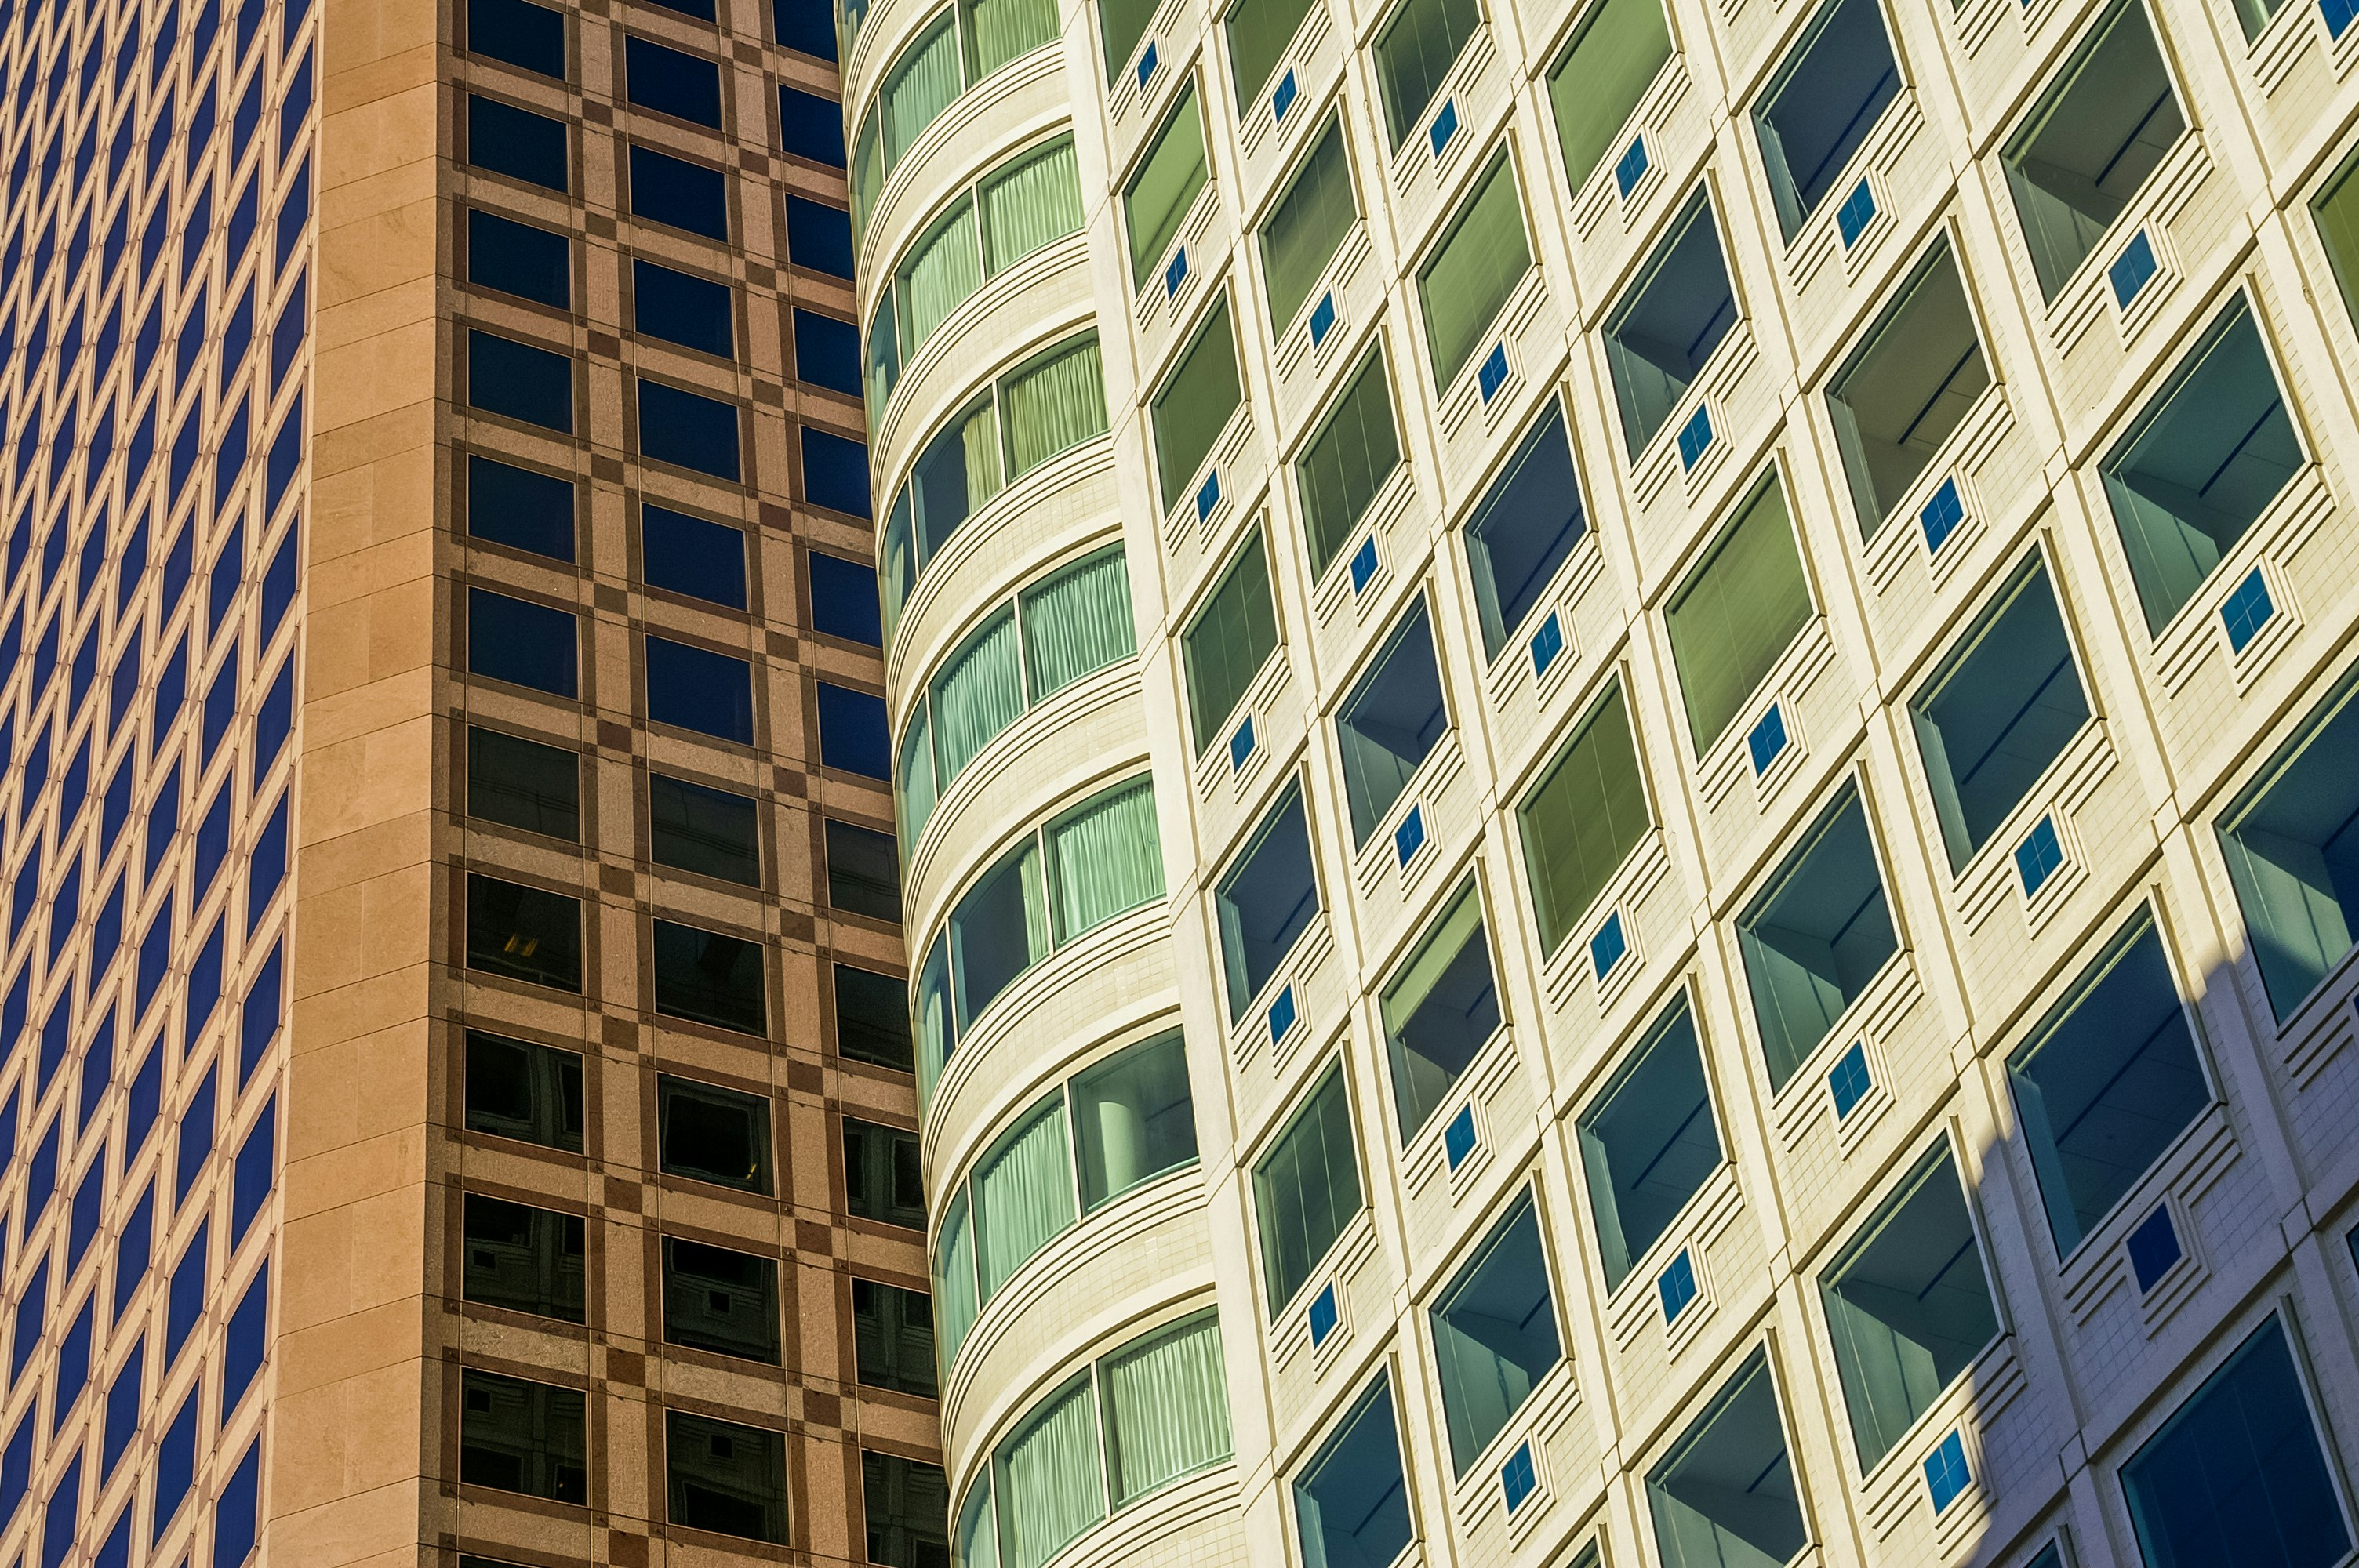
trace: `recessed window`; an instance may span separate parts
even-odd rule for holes
[[[560,10],[520,0],[470,0],[466,6],[466,49],[468,52],[562,81],[567,77],[564,14]]]
[[[625,80],[626,99],[632,105],[677,117],[715,130],[722,128],[720,69],[715,62],[673,49],[647,38],[626,35],[625,41]]]
[[[821,762],[824,766],[882,781],[890,780],[890,753],[886,710],[881,697],[820,681],[817,686]]]
[[[1381,1372],[1291,1484],[1303,1561],[1335,1565],[1386,1565],[1399,1559],[1416,1537],[1388,1375]]]
[[[1223,25],[1236,98],[1242,106],[1241,114],[1253,113],[1252,104],[1262,98],[1294,38],[1298,35],[1314,0],[1244,0],[1227,16]]]
[[[734,305],[730,286],[683,273],[640,258],[633,258],[633,328],[643,335],[723,358],[734,356]]]
[[[784,1433],[733,1423],[669,1410],[666,1413],[667,1521],[674,1526],[783,1545],[788,1541],[786,1439]]]
[[[1616,1289],[1669,1229],[1679,1213],[1724,1162],[1691,1008],[1684,995],[1651,1026],[1644,1042],[1577,1120],[1583,1166],[1609,1290]]]
[[[853,1216],[922,1231],[927,1222],[920,1141],[915,1132],[873,1123],[846,1116],[843,1119],[842,1132],[845,1158],[846,1211]]]
[[[855,1348],[855,1377],[861,1385],[932,1399],[938,1394],[932,1300],[924,1292],[854,1276],[851,1281]]]
[[[796,307],[791,313],[797,380],[859,398],[863,393],[859,334],[853,323]]]
[[[898,924],[903,911],[897,847],[893,836],[828,816],[823,826],[828,905],[834,910]]]
[[[1774,471],[1745,503],[1671,599],[1665,616],[1695,752],[1700,759],[1723,735],[1792,643],[1816,616],[1808,579],[1799,556],[1781,483]]]
[[[2008,1058],[2008,1071],[2025,1139],[2060,1259],[2070,1256],[2212,1099],[2190,1029],[2150,911],[2143,911],[2078,979],[2073,990]]]
[[[1051,950],[1038,838],[1029,834],[971,884],[952,910],[949,935],[957,955],[955,980],[951,989],[956,1027],[962,1032],[1006,987]]]
[[[758,1036],[766,1032],[766,990],[762,948],[757,943],[657,918],[652,922],[653,980],[656,1013]]]
[[[737,610],[745,609],[747,601],[746,541],[744,529],[697,517],[644,502],[640,509],[642,568],[647,585]]]
[[[584,1322],[585,1225],[582,1217],[539,1209],[480,1194],[464,1194],[462,1225],[462,1295],[467,1301],[575,1323]]]
[[[782,151],[840,170],[847,166],[841,102],[782,84],[778,91]]]
[[[1427,606],[1421,596],[1411,612],[1386,640],[1373,664],[1345,698],[1338,712],[1336,726],[1355,846],[1364,844],[1401,796],[1412,776],[1450,729]]]
[[[1581,922],[1620,866],[1654,825],[1622,689],[1617,678],[1574,729],[1563,749],[1517,809],[1517,823],[1545,951],[1554,954]]]
[[[1332,117],[1263,225],[1259,238],[1274,333],[1283,338],[1360,215],[1340,117]],[[1241,19],[1259,11],[1286,10],[1299,22],[1308,10],[1299,0],[1248,0],[1228,21],[1234,51]]]
[[[464,1484],[577,1505],[588,1503],[584,1421],[585,1395],[581,1391],[470,1369],[461,1373],[460,1480]]]
[[[1821,1290],[1863,1475],[1874,1468],[2000,1330],[1972,1219],[1949,1148],[1944,1143],[1901,1182],[1820,1279]]]
[[[735,405],[639,377],[636,385],[638,449],[643,456],[735,483],[741,478],[739,411]]]
[[[769,1099],[765,1098],[668,1075],[658,1076],[658,1109],[660,1170],[668,1173],[764,1195],[773,1193]]]
[[[471,409],[511,418],[564,435],[574,429],[573,362],[569,356],[471,328],[467,334],[467,405]]]
[[[565,123],[471,93],[467,100],[467,163],[473,167],[564,194],[570,188],[570,149]]]
[[[872,516],[872,504],[867,446],[862,442],[804,425],[799,430],[804,498],[814,504],[863,519]]]
[[[2136,0],[2122,0],[2049,87],[2001,157],[2043,297],[2053,299],[2187,128],[2150,25]]]
[[[471,208],[466,214],[467,228],[465,261],[468,282],[561,309],[571,308],[571,243],[567,236]],[[538,10],[523,0],[512,0],[522,8]]]
[[[1783,66],[1753,118],[1784,237],[1790,241],[1807,218],[1818,209],[1901,87],[1900,77],[1876,0],[1832,0],[1813,21],[1808,33]]]
[[[1548,76],[1550,106],[1572,191],[1580,192],[1609,152],[1620,156],[1629,145],[1621,133],[1674,51],[1661,0],[1603,0],[1578,27],[1568,49]]]
[[[468,816],[571,842],[581,841],[580,760],[579,752],[470,725],[468,729],[464,808]]]
[[[1186,671],[1194,748],[1201,754],[1223,730],[1244,696],[1277,648],[1278,640],[1266,550],[1257,527],[1182,635],[1182,661]]]
[[[2218,834],[2255,957],[2274,1013],[2280,1022],[2291,1019],[2307,996],[2326,979],[2353,946],[2354,927],[2359,927],[2359,688],[2346,680],[2341,691],[2330,695],[2218,821]]]
[[[813,631],[872,647],[881,647],[884,641],[875,570],[869,565],[813,549],[807,554],[810,578]]]
[[[2312,203],[2312,215],[2348,311],[2359,321],[2359,159],[2353,159],[2338,171]]]
[[[1422,120],[1462,49],[1484,21],[1475,0],[1409,0],[1375,38],[1374,56],[1393,152],[1397,153]]]
[[[748,886],[761,885],[757,804],[750,797],[651,772],[648,776],[650,857],[654,863]]]
[[[1195,477],[1243,400],[1227,297],[1223,294],[1180,357],[1171,375],[1152,398],[1150,411],[1162,508],[1167,513],[1195,489]]]
[[[1386,355],[1379,341],[1310,438],[1295,465],[1313,576],[1321,579],[1348,543],[1387,479],[1401,466],[1401,451]]]
[[[1513,160],[1504,146],[1473,189],[1416,279],[1437,386],[1448,389],[1475,354],[1491,341],[1489,330],[1532,265]]]
[[[780,1317],[776,1260],[673,1237],[662,1238],[664,1342],[772,1365],[780,1361]]]
[[[789,193],[786,197],[789,263],[794,266],[848,280],[854,275],[849,212],[845,210]]]
[[[631,145],[628,150],[629,198],[632,215],[726,243],[729,234],[725,176],[718,169],[672,157],[644,146]]]
[[[577,618],[571,612],[473,587],[467,593],[467,668],[469,673],[569,699],[577,697]]]
[[[466,467],[466,525],[469,535],[570,563],[575,559],[576,494],[571,481],[519,468],[471,453]]]
[[[2345,1558],[2352,1542],[2283,1319],[2274,1314],[2243,1342],[2122,1467],[2120,1477],[2146,1568],[2209,1562],[2282,1568],[2325,1568]]]
[[[1898,949],[1892,917],[1861,797],[1849,784],[1737,922],[1738,937],[1773,1087],[1781,1088]]]
[[[1465,544],[1473,582],[1486,658],[1495,659],[1536,606],[1560,568],[1587,531],[1585,513],[1561,404],[1553,397],[1477,503],[1464,527]]]
[[[645,639],[648,719],[741,744],[751,744],[754,738],[750,666],[746,661],[652,635]]]
[[[1321,910],[1300,786],[1297,783],[1264,819],[1241,856],[1219,882],[1216,903],[1232,1020],[1240,1018]]]
[[[1347,1226],[1364,1207],[1359,1176],[1352,1111],[1340,1062],[1324,1075],[1254,1169],[1253,1182],[1269,1312],[1274,1319],[1304,1287]]]
[[[1157,7],[1154,0],[1096,0],[1106,78],[1109,86],[1119,77],[1148,28]]]
[[[575,1052],[470,1030],[464,1035],[464,1118],[467,1130],[575,1152],[582,1152],[583,1120],[582,1056]]]
[[[2151,633],[2158,635],[2302,468],[2306,459],[2246,297],[2240,294],[2206,331],[2100,466],[2107,495]]]
[[[838,963],[832,966],[837,1046],[841,1055],[904,1072],[915,1070],[906,982],[898,978]]]
[[[1648,261],[1635,287],[1608,322],[1604,341],[1630,461],[1635,462],[1684,397],[1710,357],[1738,320],[1737,305],[1721,250],[1715,217],[1707,191],[1700,189]]]
[[[1829,385],[1827,398],[1863,537],[1873,537],[1992,380],[1954,259],[1945,240],[1920,265]],[[1850,0],[1873,11],[1874,0]]]
[[[1082,1211],[1093,1211],[1148,1180],[1196,1162],[1198,1148],[1183,1037],[1175,1030],[1129,1048],[1075,1076],[1071,1086]]]
[[[1156,135],[1139,168],[1123,190],[1123,209],[1135,289],[1144,287],[1168,252],[1208,178],[1200,98],[1191,84]]]
[[[861,1454],[864,1526],[866,1561],[885,1568],[941,1568],[949,1563],[947,1481],[940,1465],[863,1448]],[[982,1563],[971,1556],[963,1561],[981,1568]]]
[[[1501,1024],[1502,1012],[1481,898],[1471,881],[1456,895],[1378,996],[1390,1061],[1400,1135],[1405,1145],[1428,1123]]]
[[[467,968],[577,994],[581,991],[582,911],[578,899],[471,872],[467,879],[466,958]]]
[[[1442,1292],[1429,1313],[1453,1465],[1461,1477],[1514,1417],[1540,1380],[1564,1357],[1533,1198],[1527,1191]]]
[[[1808,1532],[1798,1498],[1796,1476],[1782,1427],[1777,1393],[1765,1350],[1756,1349],[1648,1476],[1647,1486],[1658,1551],[1670,1562],[1701,1561],[1767,1565],[1790,1561],[1807,1541]]]
[[[1933,678],[1910,702],[1910,712],[1953,872],[1961,869],[2021,802],[2088,719],[2089,708],[2043,559],[2035,555],[1983,614]]]

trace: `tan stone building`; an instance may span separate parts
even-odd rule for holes
[[[339,0],[44,0],[0,16],[0,484],[5,531],[4,1119],[7,1380],[0,1424],[0,1560],[44,1564],[429,1563],[936,1563],[945,1532],[924,1256],[832,17],[796,0],[554,7],[523,0],[344,5]]]

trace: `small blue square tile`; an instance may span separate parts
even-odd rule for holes
[[[1500,1476],[1502,1493],[1508,1512],[1512,1514],[1521,1508],[1538,1489],[1537,1475],[1529,1441],[1520,1444],[1501,1467]]]
[[[1650,167],[1649,156],[1643,136],[1635,138],[1614,166],[1614,178],[1619,197],[1625,200]]]
[[[1658,1282],[1658,1294],[1666,1325],[1675,1323],[1680,1314],[1696,1298],[1698,1290],[1690,1252],[1683,1249],[1659,1276]]]
[[[2063,852],[2051,817],[2043,815],[2015,850],[2015,860],[2027,897],[2035,896],[2049,879],[2063,863]]]
[[[1332,1281],[1321,1289],[1308,1309],[1309,1325],[1312,1345],[1315,1350],[1334,1331],[1339,1320],[1339,1312],[1334,1286]]]
[[[1430,137],[1432,153],[1438,157],[1453,137],[1458,128],[1459,121],[1454,100],[1444,103],[1430,127]]]
[[[1945,479],[1919,513],[1919,520],[1929,551],[1936,554],[1963,520],[1962,503],[1954,478]]]
[[[1961,1434],[1954,1430],[1945,1436],[1922,1464],[1935,1512],[1941,1513],[1967,1490],[1972,1481]]]
[[[1364,540],[1350,559],[1349,569],[1353,590],[1355,595],[1364,589],[1376,572],[1378,562],[1375,541],[1372,535]]]
[[[1700,406],[1678,433],[1678,447],[1683,470],[1691,470],[1710,447],[1713,438],[1713,431],[1707,406]]]
[[[2321,13],[2329,28],[2331,38],[2338,41],[2355,18],[2359,18],[2359,0],[2320,0]]]
[[[1189,263],[1187,252],[1183,245],[1175,254],[1167,267],[1164,277],[1168,299],[1175,295],[1189,275]]]
[[[1590,947],[1594,974],[1601,982],[1616,966],[1627,951],[1627,944],[1618,909],[1609,915],[1591,940]]]
[[[2129,1234],[2125,1244],[2137,1288],[2142,1295],[2151,1291],[2184,1254],[2169,1207],[2158,1207]]]
[[[2241,654],[2275,615],[2274,604],[2260,568],[2255,568],[2232,591],[2220,611],[2234,652]]]
[[[2158,271],[2158,263],[2147,232],[2141,229],[2128,243],[2108,269],[2107,276],[2118,308],[2126,309]]]
[[[1282,77],[1273,91],[1271,100],[1273,122],[1281,122],[1299,95],[1295,72],[1289,68]]]
[[[1529,645],[1535,678],[1542,677],[1562,651],[1564,642],[1559,613],[1552,610],[1535,633]]]
[[[1854,1042],[1839,1059],[1829,1074],[1828,1083],[1839,1121],[1846,1119],[1873,1088],[1873,1079],[1865,1059],[1863,1043]]]
[[[1290,982],[1280,989],[1268,1010],[1268,1029],[1273,1044],[1283,1040],[1295,1023],[1298,1011],[1292,986]]]
[[[1150,40],[1139,60],[1136,71],[1137,84],[1143,88],[1154,74],[1158,62],[1157,44]]]
[[[1482,362],[1478,373],[1478,387],[1482,402],[1487,406],[1506,384],[1509,372],[1504,343],[1495,344]]]
[[[1230,745],[1233,771],[1241,769],[1256,750],[1256,741],[1253,718],[1247,714],[1233,734]]]
[[[1756,777],[1765,774],[1788,747],[1788,735],[1783,718],[1781,704],[1773,704],[1748,734],[1747,744],[1752,766]]]
[[[1331,291],[1322,296],[1310,313],[1309,327],[1311,344],[1316,349],[1332,329],[1336,320],[1336,309],[1332,295]]]
[[[1854,245],[1878,211],[1874,196],[1866,179],[1863,178],[1837,210],[1836,222],[1842,243],[1846,250]]]
[[[1200,523],[1205,521],[1222,497],[1219,472],[1215,470],[1207,475],[1196,496],[1196,508]]]
[[[1421,805],[1411,808],[1396,831],[1395,841],[1397,862],[1405,867],[1427,839],[1421,815]]]
[[[1449,1168],[1454,1173],[1473,1152],[1477,1144],[1477,1135],[1471,1104],[1462,1107],[1445,1127],[1443,1140]]]

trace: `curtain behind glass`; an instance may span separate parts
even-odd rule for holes
[[[906,49],[886,79],[882,92],[885,167],[886,173],[908,151],[925,129],[956,100],[962,89],[958,41],[951,14],[947,9],[934,27]]]
[[[1186,351],[1167,385],[1155,396],[1151,411],[1162,503],[1167,512],[1187,492],[1197,470],[1211,452],[1242,399],[1232,322],[1225,296]]]
[[[973,201],[962,193],[955,210],[942,218],[915,247],[896,281],[906,353],[913,358],[940,323],[982,285],[982,273]]]
[[[997,1520],[991,1483],[987,1475],[974,1485],[960,1512],[956,1533],[960,1568],[998,1568]]]
[[[1250,113],[1255,100],[1259,99],[1308,13],[1313,0],[1246,0],[1231,14],[1225,26],[1237,99],[1247,107],[1239,113]]]
[[[1108,1428],[1108,1470],[1116,1509],[1178,1477],[1228,1458],[1232,1448],[1218,1315],[1209,1312],[1110,1358],[1103,1368]]]
[[[919,702],[914,707],[906,730],[894,782],[897,795],[899,840],[903,846],[914,846],[928,821],[936,800],[929,718],[925,703]]]
[[[908,484],[919,568],[923,569],[966,518],[994,497],[998,491],[996,418],[988,391],[952,417],[927,444],[913,465]]]
[[[943,1383],[978,1313],[973,1236],[966,1191],[962,1187],[952,1198],[945,1213],[936,1248],[933,1271],[934,1306],[940,1369]]]
[[[852,201],[852,222],[856,244],[878,195],[885,177],[886,165],[882,151],[879,106],[873,104],[858,127],[851,159],[850,184]]]
[[[973,1183],[981,1301],[988,1302],[1015,1272],[1053,1238],[1073,1224],[1076,1217],[1066,1120],[1061,1093],[1052,1093],[1027,1121],[1008,1136],[978,1169]]]
[[[1208,179],[1200,101],[1191,86],[1168,122],[1123,197],[1136,288],[1142,285],[1177,236],[1186,216]]]
[[[1004,610],[956,653],[929,687],[929,699],[934,734],[936,789],[947,788],[978,752],[1016,720],[1025,709],[1017,631],[1012,610]]]
[[[1429,350],[1438,386],[1447,389],[1473,355],[1531,265],[1512,161],[1503,150],[1444,241],[1419,276],[1419,289],[1428,328]]]
[[[1400,451],[1382,346],[1377,347],[1297,463],[1314,579],[1321,577],[1342,549],[1385,481],[1399,464]]]
[[[1617,680],[1599,702],[1516,812],[1545,954],[1553,954],[1581,920],[1633,848],[1653,826],[1622,689]]]
[[[1098,336],[1093,331],[1075,342],[1063,346],[1010,375],[1002,384],[1008,477],[1011,481],[1054,456],[1108,429]]]
[[[1045,1406],[998,1454],[998,1473],[1007,1568],[1040,1568],[1068,1543],[1105,1516],[1094,1397],[1086,1375]]]
[[[1660,0],[1603,0],[1548,81],[1550,100],[1572,190],[1579,191],[1614,145],[1619,133],[1671,54],[1672,45]]]
[[[1007,62],[1049,41],[1057,32],[1057,9],[1053,0],[960,0],[967,20],[971,80],[980,81]]]
[[[986,269],[994,276],[1053,241],[1080,231],[1084,221],[1073,143],[1067,135],[986,178],[980,189]]]
[[[1136,651],[1124,550],[1117,545],[1078,562],[1022,596],[1021,616],[1027,666],[1032,698],[1036,702],[1086,675],[1128,656]]]
[[[1339,117],[1331,122],[1261,231],[1261,244],[1274,330],[1283,336],[1359,215]]]
[[[1183,638],[1183,658],[1188,683],[1195,750],[1201,753],[1221,730],[1277,644],[1265,546],[1257,529]]]
[[[1151,781],[1144,778],[1092,799],[1050,825],[1048,831],[1057,940],[1061,944],[1125,911],[1154,900],[1163,893],[1162,869]]]
[[[921,1113],[930,1099],[931,1092],[954,1048],[954,1030],[950,1000],[950,976],[946,936],[938,935],[914,983],[914,1019],[919,1092]]]
[[[898,378],[900,365],[895,290],[888,285],[881,295],[864,342],[864,380],[868,429],[873,439]]]
[[[1773,474],[1671,601],[1666,619],[1695,751],[1699,757],[1719,738],[1814,612],[1780,484]]]

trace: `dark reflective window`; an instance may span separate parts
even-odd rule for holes
[[[772,1260],[667,1236],[663,1240],[663,1328],[665,1342],[776,1365],[780,1361],[780,1328],[776,1262]]]
[[[811,581],[813,630],[871,646],[882,646],[883,634],[875,570],[871,566],[814,550],[809,556]]]
[[[570,190],[570,154],[565,123],[471,93],[468,99],[466,162],[471,166],[560,192]]]
[[[925,1293],[856,1277],[852,1280],[857,1376],[859,1384],[929,1398],[937,1397],[932,1302]]]
[[[892,836],[830,817],[824,820],[828,903],[837,910],[897,923],[903,918],[896,842]]]
[[[643,379],[637,381],[638,441],[641,455],[734,482],[741,477],[738,410],[734,405]]]
[[[752,1034],[766,1032],[766,1004],[762,949],[756,943],[659,919],[653,921],[654,992],[657,1013]]]
[[[919,1140],[914,1132],[846,1117],[843,1120],[847,1211],[854,1216],[920,1230],[926,1219]]]
[[[940,1465],[864,1449],[861,1453],[866,1560],[887,1568],[944,1568],[949,1562],[946,1478]]]
[[[571,308],[570,240],[564,235],[471,208],[467,212],[466,276],[470,283],[562,309]]]
[[[585,1397],[582,1391],[469,1369],[462,1373],[460,1471],[462,1483],[575,1504],[587,1503],[584,1429]]]
[[[464,1039],[465,1126],[473,1130],[576,1152],[582,1151],[582,1073],[580,1054],[559,1048],[469,1030]]]
[[[473,587],[468,591],[467,669],[473,674],[568,698],[577,697],[576,618],[570,612]]]
[[[631,145],[628,157],[631,215],[725,243],[729,237],[725,178],[718,169],[677,158],[646,146]]]
[[[566,355],[472,329],[467,335],[467,395],[469,407],[514,419],[569,435],[574,427],[572,361]]]
[[[498,731],[469,726],[464,808],[468,816],[572,842],[580,841],[580,761],[578,752]]]
[[[805,498],[814,504],[863,518],[872,516],[867,447],[864,443],[805,426],[800,430]]]
[[[649,776],[650,850],[655,863],[753,887],[761,884],[756,805],[751,798],[652,773]]]
[[[897,978],[836,963],[833,972],[838,1050],[843,1056],[903,1071],[913,1071],[914,1060],[905,982]]]
[[[853,277],[853,268],[849,211],[789,194],[785,198],[788,234],[788,259],[793,265],[846,279]]]
[[[832,99],[805,92],[788,85],[778,89],[782,149],[787,153],[841,169],[846,163],[842,105]]]
[[[472,1192],[463,1199],[462,1293],[467,1301],[575,1323],[585,1322],[585,1223],[581,1217],[537,1208]]]
[[[796,308],[792,312],[797,378],[805,383],[857,396],[863,395],[858,330],[851,322]]]
[[[575,559],[575,495],[571,481],[528,470],[480,456],[469,456],[466,473],[468,535],[570,563]]]
[[[885,707],[882,698],[823,682],[817,683],[822,765],[881,780],[890,779],[890,762]]]
[[[754,738],[750,666],[746,661],[651,635],[645,639],[648,717],[652,721],[673,725],[743,744],[751,744]]]
[[[812,0],[772,0],[775,38],[781,47],[831,61],[838,59],[838,47],[832,7]]]
[[[578,994],[581,990],[581,905],[573,898],[471,872],[467,879],[466,967]]]
[[[639,37],[625,36],[625,96],[632,105],[675,116],[716,130],[722,129],[720,70],[717,64]]]
[[[671,1411],[666,1412],[666,1453],[669,1524],[784,1545],[787,1541],[787,1490],[784,1433]]]
[[[747,605],[745,532],[737,528],[695,517],[649,503],[641,507],[642,572],[648,585],[741,610]]]
[[[633,325],[642,334],[723,358],[731,358],[734,351],[733,299],[730,287],[636,258],[633,262]]]
[[[468,52],[561,80],[567,76],[563,13],[524,0],[467,0],[465,47]]]
[[[765,1098],[664,1074],[658,1081],[660,1170],[668,1173],[766,1195],[772,1193],[769,1101]]]

